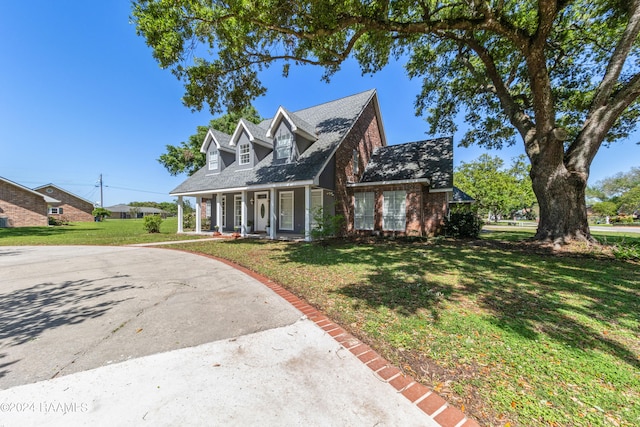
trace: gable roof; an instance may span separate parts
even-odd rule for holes
[[[2,181],[16,187],[28,192],[39,197],[40,197],[44,198],[45,202],[51,204],[56,204],[61,203],[59,200],[38,192],[8,179],[1,177],[0,176],[0,181]]]
[[[295,116],[315,129],[317,140],[292,163],[273,165],[273,152],[267,155],[254,167],[248,168],[244,165],[240,166],[237,161],[227,167],[221,172],[213,173],[205,166],[196,172],[172,191],[171,195],[187,195],[220,190],[238,190],[250,187],[258,189],[280,184],[284,185],[293,181],[311,184],[317,179],[328,163],[335,151],[369,103],[373,102],[376,111],[384,145],[386,143],[375,89],[294,112]],[[246,128],[257,133],[257,129],[261,129],[264,138],[273,120],[266,120],[257,125],[244,121]]]
[[[88,200],[58,186],[52,183],[50,183],[34,188],[34,192],[44,188],[49,187],[53,187],[62,192],[72,196],[77,199],[81,200],[92,205],[94,205],[94,203]]]
[[[427,182],[432,189],[449,189],[453,187],[453,138],[446,137],[377,148],[373,154],[363,173],[360,184],[369,184],[381,182],[398,181]]]
[[[200,150],[202,153],[206,153],[211,142],[216,143],[217,148],[222,150],[234,152],[236,151],[230,146],[231,136],[212,128],[210,128],[207,132],[204,140]]]
[[[273,144],[271,139],[266,136],[266,129],[243,118],[241,118],[233,134],[230,139],[230,146],[235,147],[243,131],[247,133],[250,141],[253,143],[257,143],[266,147],[272,148]]]
[[[316,141],[318,139],[316,133],[315,127],[299,117],[295,114],[288,111],[281,106],[272,120],[266,134],[267,137],[272,138],[275,136],[273,133],[276,127],[282,119],[285,119],[291,126],[293,132],[302,136],[312,141]]]

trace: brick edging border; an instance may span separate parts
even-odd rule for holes
[[[383,358],[375,351],[345,330],[307,302],[268,278],[247,268],[228,260],[207,254],[187,251],[191,253],[207,257],[216,260],[244,273],[263,284],[303,313],[310,320],[332,337],[338,343],[353,354],[378,377],[392,386],[406,398],[442,427],[481,427],[476,421],[469,418],[459,409],[446,402],[443,398],[402,371]]]

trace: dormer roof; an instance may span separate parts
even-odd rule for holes
[[[274,138],[274,132],[281,120],[286,120],[290,125],[292,131],[306,139],[314,142],[318,139],[316,132],[315,127],[293,113],[287,111],[284,107],[280,106],[267,130],[266,135],[269,138]]]
[[[211,142],[215,143],[218,149],[231,152],[236,151],[230,147],[231,136],[228,135],[220,131],[213,129],[209,129],[205,138],[202,146],[200,150],[203,154],[207,152]]]
[[[230,140],[230,146],[235,147],[243,131],[247,133],[250,141],[255,144],[258,144],[271,149],[273,148],[273,144],[270,138],[267,137],[265,129],[245,119],[241,118]]]

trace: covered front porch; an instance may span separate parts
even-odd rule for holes
[[[210,232],[218,231],[222,233],[237,233],[244,237],[265,237],[270,239],[287,238],[301,235],[306,242],[312,239],[312,231],[316,225],[317,212],[325,212],[325,206],[329,206],[333,209],[334,192],[309,184],[302,186],[285,186],[265,188],[240,188],[191,194],[178,194],[178,233],[184,233],[184,197],[195,197],[195,234],[206,232],[202,230],[203,218],[210,221]]]

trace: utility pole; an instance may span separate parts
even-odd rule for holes
[[[100,195],[100,207],[102,208],[104,207],[103,200],[103,184],[102,175],[101,173],[99,177]]]

